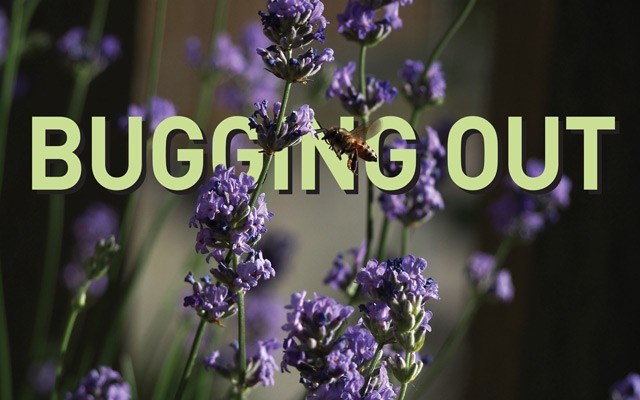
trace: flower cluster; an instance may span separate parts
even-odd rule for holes
[[[64,266],[62,273],[62,278],[63,282],[67,288],[73,291],[77,290],[87,279],[86,269],[84,264],[94,253],[97,243],[102,239],[117,235],[119,227],[119,218],[117,212],[111,207],[105,204],[99,203],[95,203],[88,207],[86,211],[79,217],[76,220],[73,225],[73,231],[75,242],[75,247],[74,255],[71,261]],[[108,284],[108,279],[107,274],[92,281],[88,290],[89,295],[96,297],[100,296],[106,291]]]
[[[118,59],[121,53],[120,41],[114,36],[108,34],[103,36],[97,44],[92,44],[88,42],[88,33],[86,29],[82,27],[76,27],[71,29],[60,38],[57,43],[57,49],[74,68],[90,68],[94,75],[104,70],[109,65]]]
[[[274,375],[277,368],[277,364],[272,354],[276,350],[281,347],[274,338],[266,341],[259,341],[251,349],[247,356],[247,371],[244,382],[244,387],[249,388],[254,386],[259,383],[266,387],[274,385]],[[235,386],[240,380],[241,372],[237,361],[239,356],[238,352],[239,348],[237,343],[232,343],[231,347],[234,353],[232,358],[233,362],[226,362],[219,351],[212,352],[204,361],[205,368],[214,370],[226,379],[229,379]]]
[[[349,249],[346,253],[350,254],[353,262],[347,262],[345,259],[345,253],[339,253],[334,260],[333,267],[325,278],[324,283],[331,286],[335,290],[339,290],[346,291],[355,278],[356,273],[363,267],[366,248],[366,243],[364,242],[357,248]]]
[[[254,179],[244,173],[236,175],[233,167],[228,169],[223,165],[218,165],[215,169],[212,177],[199,188],[199,194],[194,214],[190,222],[190,226],[199,228],[196,240],[196,251],[203,254],[208,254],[207,261],[212,257],[218,262],[223,262],[225,257],[225,251],[231,249],[237,256],[254,251],[252,247],[266,231],[265,221],[270,220],[273,214],[267,210],[267,205],[263,194],[258,196],[255,206],[250,208],[249,203],[252,193],[255,188]]]
[[[515,292],[509,271],[505,269],[496,270],[496,261],[493,255],[481,252],[476,252],[471,255],[467,263],[466,272],[469,281],[479,293],[487,293],[499,301],[504,302],[511,302]]]
[[[185,282],[192,284],[193,294],[184,298],[183,306],[193,308],[197,312],[200,317],[209,322],[220,323],[220,320],[234,314],[237,308],[236,305],[237,301],[236,294],[232,292],[225,286],[219,283],[213,283],[211,277],[207,276],[203,277],[200,282],[196,281],[192,273],[189,273],[185,278]]]
[[[142,117],[143,121],[149,121],[149,129],[154,132],[158,125],[165,119],[177,115],[177,111],[175,105],[170,101],[166,99],[154,96],[151,100],[149,106],[135,104],[131,104],[128,109],[127,115],[129,116]],[[123,129],[128,125],[126,117],[120,121]]]
[[[9,33],[9,23],[3,10],[0,8],[0,66],[4,61],[6,54],[8,45]]]
[[[257,22],[248,24],[244,27],[239,45],[233,43],[228,34],[224,33],[217,36],[211,53],[203,52],[201,40],[196,37],[190,37],[186,43],[186,55],[188,63],[200,72],[204,80],[214,73],[221,72],[225,74],[224,79],[220,85],[216,88],[215,97],[217,103],[239,113],[245,112],[253,103],[252,99],[266,99],[270,101],[276,99],[281,88],[281,82],[264,69],[264,64],[261,59],[256,53],[256,48],[263,48],[268,46],[268,41],[262,33],[262,26]]]
[[[426,221],[431,218],[436,211],[444,210],[444,200],[435,185],[441,176],[440,163],[445,154],[445,150],[439,140],[437,132],[431,128],[427,126],[427,136],[416,143],[409,143],[400,138],[394,141],[389,148],[385,149],[385,154],[389,153],[391,149],[408,148],[413,148],[417,151],[420,169],[418,174],[416,183],[412,189],[405,193],[397,194],[382,193],[379,198],[380,204],[387,218],[391,220],[398,220],[406,226],[412,226]],[[391,162],[383,164],[386,172],[390,174],[397,173],[402,167],[396,163]]]
[[[319,385],[330,383],[334,379],[343,375],[344,371],[336,367],[336,363],[331,361],[330,355],[339,342],[339,332],[353,311],[351,307],[343,306],[332,298],[315,295],[313,299],[306,299],[306,292],[302,292],[291,295],[291,304],[286,307],[289,311],[287,315],[287,322],[282,328],[288,333],[284,341],[284,354],[282,362],[282,370],[289,372],[288,367],[294,367],[300,372],[302,384],[311,392],[315,392]]]
[[[379,263],[374,259],[369,261],[366,266],[357,274],[356,281],[362,286],[362,292],[368,296],[369,301],[359,307],[364,317],[364,325],[368,328],[379,345],[398,343],[404,352],[404,357],[399,354],[389,359],[389,368],[402,384],[413,381],[419,373],[423,365],[415,353],[421,349],[426,337],[426,333],[432,331],[429,322],[433,314],[425,308],[428,299],[440,299],[437,282],[431,278],[425,278],[422,274],[427,267],[427,263],[425,259],[408,255],[403,258],[399,258]]]
[[[319,0],[269,0],[267,6],[268,13],[260,12],[264,35],[275,44],[264,48],[257,48],[257,52],[262,58],[267,70],[285,81],[297,83],[304,83],[319,71],[324,63],[333,61],[333,50],[328,48],[320,52],[312,48],[297,56],[293,56],[293,50],[309,45],[315,40],[324,41],[324,30],[328,22],[322,14],[324,10],[324,4]]]
[[[334,74],[330,86],[327,90],[326,95],[327,98],[339,98],[346,111],[353,115],[367,115],[376,110],[384,103],[391,103],[395,98],[397,94],[396,88],[392,86],[390,82],[377,80],[373,75],[366,76],[366,100],[354,81],[353,77],[356,69],[356,64],[350,61],[345,67],[337,69]]]
[[[258,138],[258,143],[265,153],[270,154],[280,151],[285,148],[298,144],[304,135],[311,133],[315,138],[316,132],[312,125],[314,116],[314,112],[308,105],[304,105],[286,117],[281,127],[280,132],[276,132],[277,126],[277,121],[280,115],[281,107],[281,103],[277,102],[273,105],[273,118],[270,117],[268,111],[268,102],[265,100],[255,104],[256,111],[249,118],[249,127],[256,130]]]
[[[399,17],[399,6],[412,3],[407,0],[401,2],[384,0],[365,1],[359,0],[349,0],[344,12],[338,15],[339,26],[338,31],[344,35],[347,40],[359,42],[362,45],[373,46],[379,43],[387,37],[394,29],[398,29],[402,27],[402,21]]]
[[[636,400],[640,398],[640,375],[635,373],[631,373],[622,380],[613,385],[613,386],[610,390],[611,400]]]
[[[130,400],[131,396],[129,384],[125,382],[119,373],[108,367],[101,366],[97,369],[91,370],[86,376],[81,379],[78,388],[72,393],[66,393],[66,400],[84,400],[88,399],[101,400]]]
[[[425,73],[425,66],[423,62],[415,60],[406,60],[404,67],[398,72],[404,82],[403,91],[405,96],[415,109],[421,109],[428,105],[440,104],[445,99],[446,83],[440,62],[434,62]]]
[[[536,237],[546,224],[555,222],[559,219],[560,211],[567,208],[570,203],[570,194],[572,183],[570,179],[563,175],[555,189],[545,194],[534,194],[525,192],[509,179],[505,182],[506,192],[491,206],[490,210],[494,227],[502,234],[519,237],[524,240],[530,240]],[[544,171],[544,163],[536,159],[532,159],[527,162],[526,172],[530,177],[538,176]]]

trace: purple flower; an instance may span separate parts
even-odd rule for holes
[[[133,116],[142,117],[143,121],[150,121],[149,129],[154,132],[158,125],[165,119],[177,115],[177,111],[175,105],[170,101],[166,99],[158,97],[152,97],[149,107],[143,105],[131,104],[128,109],[128,116]],[[126,118],[121,123],[122,127],[127,127]]]
[[[4,61],[8,47],[9,37],[9,23],[4,11],[0,8],[0,66]]]
[[[94,203],[87,208],[86,211],[75,220],[73,226],[73,232],[79,260],[83,261],[94,253],[95,246],[100,239],[108,238],[112,235],[117,235],[119,228],[119,218],[117,213],[113,207],[102,203]]]
[[[255,346],[251,346],[247,356],[247,373],[244,384],[246,388],[252,387],[259,383],[266,387],[275,385],[274,376],[277,369],[277,364],[271,353],[281,347],[274,338],[266,341],[258,341]],[[234,362],[226,362],[219,351],[212,352],[210,356],[206,357],[204,361],[205,368],[214,370],[224,377],[228,378],[240,375],[239,365],[237,365],[238,353],[239,346],[235,342],[231,346],[235,356],[229,358]]]
[[[429,68],[425,75],[425,67],[424,63],[418,60],[413,60],[407,59],[404,66],[399,72],[399,74],[405,82],[403,87],[405,96],[415,108],[420,109],[427,105],[439,104],[444,100],[446,89],[446,83],[444,74],[441,68],[441,63],[436,61]]]
[[[567,208],[570,203],[571,180],[563,175],[557,187],[547,194],[534,194],[525,192],[519,188],[510,180],[505,181],[506,192],[491,206],[490,211],[494,227],[502,234],[516,236],[524,240],[534,239],[542,230],[546,224],[555,222],[559,219],[560,211]],[[545,167],[541,160],[531,159],[527,162],[526,171],[528,176],[538,176]]]
[[[366,79],[366,101],[353,79],[356,66],[355,62],[349,62],[345,67],[337,69],[334,74],[329,88],[326,93],[327,98],[339,98],[346,111],[353,115],[367,115],[376,110],[384,103],[391,103],[397,95],[397,90],[387,81],[378,81],[373,75],[368,75]]]
[[[219,282],[214,284],[209,276],[202,277],[200,282],[196,281],[192,273],[189,273],[185,278],[185,282],[192,284],[193,294],[184,298],[183,306],[192,308],[197,311],[198,315],[207,321],[219,324],[221,319],[229,316],[235,313],[236,309],[236,297],[228,288]]]
[[[268,102],[264,99],[261,103],[255,103],[256,110],[249,118],[249,128],[257,130],[258,140],[258,144],[266,154],[273,154],[286,148],[297,144],[302,140],[302,136],[311,133],[315,138],[316,132],[312,125],[314,115],[314,111],[308,105],[304,105],[297,110],[293,111],[283,122],[280,132],[276,132],[277,126],[277,121],[279,117],[282,103],[276,102],[273,107],[273,119],[268,115]]]
[[[413,0],[359,0],[361,3],[374,9],[380,8],[392,3],[398,3],[402,6],[408,5],[409,4],[413,4]]]
[[[29,366],[29,380],[35,392],[41,395],[46,395],[50,393],[54,386],[56,373],[56,365],[55,360],[49,360],[42,363],[34,363]]]
[[[88,43],[88,33],[86,29],[82,27],[75,27],[66,32],[57,42],[57,49],[70,63],[75,64],[86,65],[94,69],[94,74],[99,72],[118,59],[121,53],[120,41],[115,36],[109,35],[104,35],[96,46]]]
[[[226,250],[230,249],[237,255],[252,252],[253,246],[266,231],[265,222],[271,219],[274,214],[267,210],[264,194],[258,196],[255,206],[249,209],[249,204],[251,193],[255,188],[254,179],[244,173],[237,175],[232,167],[228,169],[223,165],[218,165],[209,181],[200,187],[194,215],[191,219],[190,226],[199,228],[196,240],[196,251],[203,254],[208,254],[207,261],[212,257],[220,263],[224,260]]]
[[[354,279],[356,273],[363,265],[366,249],[366,243],[364,242],[357,248],[353,248],[344,253],[339,253],[334,260],[333,267],[325,278],[324,283],[331,286],[335,290],[339,290],[346,291],[348,287]],[[350,254],[351,256],[352,262],[344,261],[345,253]]]
[[[253,106],[253,99],[266,99],[272,102],[281,96],[282,81],[269,72],[265,70],[262,58],[256,54],[256,48],[263,48],[269,45],[268,39],[263,35],[261,25],[257,23],[249,23],[243,30],[240,46],[244,61],[244,68],[238,73],[232,75],[216,89],[216,102],[239,114],[245,112]]]
[[[326,48],[320,54],[313,48],[308,49],[307,51],[295,57],[289,57],[279,46],[273,45],[266,48],[257,48],[257,54],[262,58],[267,70],[277,77],[286,81],[296,83],[306,83],[310,77],[319,72],[324,63],[334,61],[333,52],[332,48]]]
[[[640,400],[640,375],[634,373],[630,373],[622,380],[614,384],[610,390],[611,400]]]
[[[223,71],[232,75],[240,73],[246,68],[246,61],[241,49],[233,44],[229,35],[225,33],[221,33],[216,38],[213,52],[209,55],[203,54],[201,40],[197,37],[193,36],[187,39],[186,44],[186,53],[187,61],[195,68],[201,71],[205,76],[215,71]]]
[[[442,211],[444,208],[444,201],[440,193],[435,186],[436,182],[435,175],[437,163],[432,159],[422,159],[420,162],[420,170],[417,182],[414,187],[405,193],[399,194],[394,194],[382,193],[379,198],[381,207],[388,219],[393,220],[398,220],[406,226],[413,226],[424,222],[430,219],[436,211]]]
[[[101,366],[97,369],[91,370],[86,376],[81,379],[78,387],[73,393],[67,392],[66,397],[67,400],[85,400],[89,399],[96,400],[127,400],[131,399],[130,389],[129,384],[124,381],[119,373],[106,366]]]
[[[491,294],[498,300],[505,303],[510,303],[513,299],[515,291],[512,281],[511,275],[508,270],[503,269],[498,271],[494,278],[492,285],[489,289],[489,293]]]
[[[353,353],[352,360],[358,365],[362,365],[368,361],[373,359],[377,345],[376,340],[368,329],[362,325],[362,321],[359,321],[359,323],[353,326],[347,328],[343,337],[347,344],[347,348]]]
[[[262,291],[246,297],[246,320],[248,340],[251,342],[268,338],[274,337],[280,340],[283,339],[282,323],[286,318],[286,314],[283,302],[275,296]],[[262,285],[257,287],[262,288]]]
[[[252,288],[257,286],[259,280],[267,280],[275,276],[275,271],[271,266],[269,259],[264,259],[261,252],[257,251],[250,254],[250,256],[245,260],[239,263],[236,267],[236,271],[237,275],[233,281],[233,287],[238,290],[243,289],[248,291]]]
[[[395,2],[386,2],[386,5],[378,4],[371,5],[359,0],[349,0],[344,12],[338,15],[338,21],[339,23],[338,32],[342,33],[348,40],[359,42],[363,45],[374,46],[384,39],[395,29],[400,29],[402,26],[402,21],[399,17],[399,3]]]
[[[257,244],[256,249],[262,252],[264,258],[269,259],[274,270],[282,277],[281,273],[286,271],[290,268],[290,264],[297,245],[296,239],[291,232],[279,231],[270,231],[269,235],[264,238]]]
[[[469,258],[466,269],[467,275],[471,283],[476,286],[483,282],[485,282],[492,277],[495,267],[495,258],[493,255],[481,252],[474,252]]]
[[[284,50],[289,50],[309,45],[313,40],[324,41],[324,31],[328,22],[323,15],[324,9],[324,4],[319,0],[268,0],[267,5],[267,13],[260,11],[264,35],[270,40]]]

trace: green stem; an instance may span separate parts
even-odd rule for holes
[[[237,390],[238,393],[241,397],[244,391],[247,367],[246,358],[246,332],[245,309],[245,293],[241,291],[237,293],[238,301],[238,333],[239,355],[239,363],[240,375]]]
[[[403,226],[402,228],[401,245],[401,256],[403,257],[407,255],[408,255],[409,244],[410,240],[410,228],[407,226]]]
[[[285,119],[286,113],[286,107],[288,103],[289,98],[292,86],[292,82],[287,81],[284,88],[283,97],[281,103],[281,107],[277,122],[276,128],[276,132],[279,137],[280,132]],[[288,56],[290,59],[291,55],[291,51],[289,51]]]
[[[214,90],[217,85],[218,78],[220,77],[215,72],[204,77],[199,91],[198,102],[196,107],[195,120],[198,125],[201,129],[205,128],[208,121],[207,116],[207,112],[210,108]],[[220,32],[224,30],[226,24],[228,6],[229,0],[218,0],[216,3],[214,12],[210,45],[211,50],[214,50],[217,37]]]
[[[60,380],[62,376],[65,358],[72,333],[78,316],[80,312],[84,307],[86,303],[86,294],[91,281],[86,281],[80,288],[73,301],[72,300],[71,312],[67,321],[66,326],[61,344],[58,358],[56,364],[56,375],[53,389],[51,393],[51,398],[55,400],[58,398],[60,386]]]
[[[410,123],[413,128],[418,132],[418,128],[417,126],[420,119],[421,114],[423,110],[422,108],[414,107],[413,106],[412,113],[410,119]]]
[[[373,228],[374,224],[373,217],[374,190],[373,183],[367,179],[366,214],[366,239],[365,262],[370,258],[372,249],[373,233]],[[364,103],[367,102],[366,77],[366,63],[367,45],[361,45],[360,49],[358,66],[359,70],[359,75],[360,93],[362,94]],[[360,116],[363,125],[368,125],[369,121],[369,115],[366,113]]]
[[[448,29],[437,45],[429,58],[425,68],[424,75],[426,77],[430,66],[437,60],[450,41],[464,23],[476,4],[478,0],[469,0],[464,8]]]
[[[154,27],[150,60],[145,99],[145,104],[149,105],[153,96],[157,93],[157,88],[159,80],[160,70],[160,64],[162,52],[162,45],[164,33],[167,7],[167,0],[157,0],[156,3]]]
[[[22,54],[21,48],[23,40],[23,31],[22,24],[28,24],[24,17],[25,0],[13,2],[10,24],[10,29],[9,46],[7,52],[7,56],[5,61],[0,92],[0,194],[1,196],[4,171],[6,145],[6,141],[8,134],[9,120],[12,104],[14,88],[18,70]]]
[[[366,63],[367,45],[361,45],[360,49],[359,58],[359,76],[360,92],[363,96],[363,101],[366,105],[367,101],[366,80]],[[364,114],[365,115],[361,115],[363,125],[364,124],[368,124],[368,115]]]
[[[390,220],[385,216],[383,220],[383,224],[381,230],[379,241],[377,257],[376,257],[379,262],[385,258],[386,254],[387,241],[389,232],[390,224]]]
[[[407,391],[408,383],[404,383],[401,385],[401,389],[398,395],[397,400],[403,400],[405,396]]]
[[[2,270],[0,267],[0,384],[0,398],[5,399],[12,399],[12,382],[11,363],[9,339],[8,328],[6,316],[6,312],[4,302],[4,295],[2,274]]]
[[[109,0],[97,0],[93,9],[92,13],[91,20],[87,36],[87,41],[89,45],[97,46],[102,36],[106,19],[109,4]]]
[[[362,397],[366,396],[368,392],[370,382],[377,367],[382,357],[383,353],[383,345],[378,344],[373,358],[370,364],[365,377],[364,385],[362,386],[361,393]]]
[[[192,372],[198,353],[207,322],[202,318],[197,329],[196,334],[193,341],[187,362],[183,371],[179,385],[176,393],[173,400],[180,400]]]

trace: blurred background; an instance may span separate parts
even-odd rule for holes
[[[533,243],[516,247],[505,262],[515,278],[516,296],[512,305],[483,305],[465,341],[431,389],[414,398],[451,399],[607,399],[609,386],[631,371],[640,371],[640,266],[636,252],[640,220],[633,189],[638,182],[635,129],[638,124],[638,24],[628,2],[526,0],[515,2],[481,0],[441,57],[448,84],[446,103],[425,113],[421,122],[442,129],[463,116],[478,115],[488,119],[505,140],[507,116],[522,115],[527,124],[527,156],[542,157],[544,116],[615,115],[621,134],[602,138],[602,194],[582,192],[582,135],[566,134],[563,138],[564,171],[574,182],[571,207]],[[48,196],[30,191],[31,116],[65,114],[72,81],[55,50],[55,41],[72,26],[88,24],[93,2],[74,0],[43,1],[36,11],[30,29],[48,34],[50,41],[25,58],[20,69],[21,89],[11,114],[0,215],[0,250],[15,392],[37,380],[39,368],[48,358],[33,360],[28,355],[46,239]],[[179,329],[188,317],[182,310],[182,297],[190,288],[182,282],[187,268],[202,276],[208,267],[192,254],[196,231],[187,227],[195,202],[194,194],[182,195],[168,218],[135,287],[118,348],[132,363],[142,398],[150,398],[166,352],[181,334],[187,353],[189,336]],[[337,253],[359,245],[364,238],[365,194],[347,195],[340,190],[327,169],[321,165],[320,194],[309,195],[299,189],[298,149],[294,149],[292,194],[277,194],[270,178],[265,185],[270,210],[276,213],[265,237],[279,235],[289,242],[283,268],[269,289],[284,304],[292,292],[305,290],[342,298],[322,282]],[[447,208],[413,234],[410,249],[430,262],[430,274],[439,281],[442,300],[430,306],[435,314],[425,351],[435,353],[459,317],[470,293],[462,271],[468,255],[475,250],[495,251],[500,237],[491,229],[486,210],[497,192],[471,196],[447,181],[442,188]],[[114,126],[130,103],[143,101],[148,67],[155,2],[112,0],[104,29],[122,40],[122,56],[91,83],[81,125],[86,141],[82,158],[85,166],[90,165],[90,116],[104,115],[112,122],[113,149],[127,140]],[[157,94],[174,102],[179,115],[193,117],[198,99],[200,75],[185,61],[185,41],[194,34],[207,44],[215,7],[214,0],[169,1]],[[465,1],[418,0],[401,10],[404,27],[368,53],[368,72],[401,86],[398,71],[407,59],[426,59]],[[69,369],[82,376],[99,362],[108,362],[117,367],[124,359],[98,355],[114,317],[113,306],[123,294],[112,284],[103,297],[92,302],[74,335]],[[111,205],[122,214],[128,196],[113,194],[98,186],[90,173],[81,189],[67,196],[61,265],[72,259],[73,221],[96,201]],[[153,219],[163,200],[172,195],[159,186],[148,168],[134,220],[132,247],[124,250],[130,267],[136,251],[154,226]],[[310,103],[322,124],[333,125],[343,113],[337,101],[325,101],[323,94],[330,73],[305,86],[294,86],[291,106]],[[336,50],[334,68],[357,58],[357,46],[338,35],[335,16],[344,9],[344,1],[326,2],[325,16],[330,19],[325,45]],[[264,8],[264,0],[231,1],[226,26],[231,39],[239,41],[245,24],[260,21],[256,11]],[[60,279],[57,285],[47,353],[52,356],[61,335],[71,295]],[[301,388],[296,374],[277,374],[275,390],[258,388],[252,398],[294,399]],[[396,115],[409,119],[409,104],[399,96],[393,104],[383,107],[377,116]],[[215,101],[205,131],[210,135],[218,122],[234,112]],[[472,170],[481,164],[481,147],[471,139],[469,154]],[[125,152],[111,151],[114,173],[126,169]],[[399,231],[392,231],[390,253],[399,253]],[[233,339],[233,328],[227,337],[206,345],[208,350]],[[2,0],[0,6],[8,15],[12,1]],[[365,188],[364,174],[360,175],[360,188]]]

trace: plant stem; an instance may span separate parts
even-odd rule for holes
[[[374,223],[373,218],[373,202],[374,192],[373,183],[367,178],[366,215],[366,239],[365,262],[370,258],[372,249],[373,233],[373,227]],[[366,62],[367,46],[361,44],[359,56],[359,74],[360,92],[363,97],[363,102],[367,104],[366,75]],[[369,116],[367,112],[360,116],[362,125],[368,125],[369,121]]]
[[[386,254],[387,241],[389,232],[390,224],[390,220],[385,216],[383,220],[383,224],[381,230],[379,241],[378,251],[376,259],[380,262],[385,258]]]
[[[464,8],[445,33],[443,37],[442,37],[432,53],[425,67],[424,76],[426,77],[429,69],[432,64],[437,60],[452,38],[457,32],[464,23],[476,4],[478,0],[469,0]]]
[[[367,100],[366,81],[366,62],[367,46],[362,44],[360,48],[359,59],[359,76],[360,92],[363,96],[363,101],[366,105],[368,98]],[[368,117],[369,117],[366,113],[361,116],[363,124],[368,124]]]
[[[361,396],[364,397],[368,393],[369,385],[371,381],[373,375],[382,357],[383,353],[383,345],[377,344],[376,350],[373,359],[372,359],[366,374],[364,384],[361,390]]]
[[[10,112],[11,110],[15,83],[22,54],[23,31],[22,24],[28,24],[24,17],[25,0],[13,2],[10,24],[10,36],[9,45],[3,71],[2,83],[0,91],[0,194],[1,196],[4,171],[6,144],[8,133]]]
[[[2,270],[0,267],[0,382],[2,383],[0,386],[0,398],[7,399],[12,399],[12,383],[11,362],[8,329],[4,299],[4,294],[2,274]]]
[[[403,257],[407,255],[408,255],[409,244],[410,240],[410,228],[407,226],[403,225],[402,229],[401,246],[401,256]]]
[[[167,5],[167,0],[157,0],[156,3],[154,27],[150,60],[145,98],[145,104],[149,105],[153,97],[156,93],[159,80],[160,70],[160,64],[162,52],[162,45],[164,34]]]
[[[192,372],[205,329],[207,323],[205,319],[201,319],[197,329],[196,334],[193,341],[187,362],[183,371],[179,385],[176,393],[173,400],[180,400]]]
[[[417,107],[413,107],[412,112],[410,119],[410,123],[413,128],[418,132],[418,128],[417,126],[421,116],[423,109]]]
[[[292,82],[287,81],[285,85],[283,96],[281,103],[281,107],[277,122],[276,129],[276,134],[279,136],[283,124],[285,119],[286,113],[286,108],[289,98],[292,86]],[[291,51],[289,51],[288,56],[291,57]]]
[[[196,108],[195,121],[201,129],[206,128],[207,122],[208,122],[207,113],[211,106],[211,100],[213,96],[213,92],[216,86],[219,76],[219,75],[215,72],[204,77],[199,91],[198,102]],[[210,46],[209,46],[212,52],[214,50],[217,37],[222,30],[224,30],[226,21],[229,0],[218,0],[216,2],[213,19]]]
[[[404,383],[401,385],[401,389],[398,395],[397,400],[403,400],[406,394],[408,383]]]
[[[58,392],[60,388],[60,378],[61,380],[65,357],[67,352],[70,339],[78,316],[80,312],[84,307],[86,303],[86,294],[91,281],[87,281],[79,288],[78,292],[72,301],[71,312],[68,319],[61,344],[58,358],[56,364],[56,375],[53,389],[51,393],[51,398],[55,400],[58,398]]]
[[[246,360],[246,332],[245,309],[245,293],[241,291],[237,293],[238,301],[238,332],[239,354],[239,361],[240,375],[237,390],[240,400],[243,396],[247,367]]]

